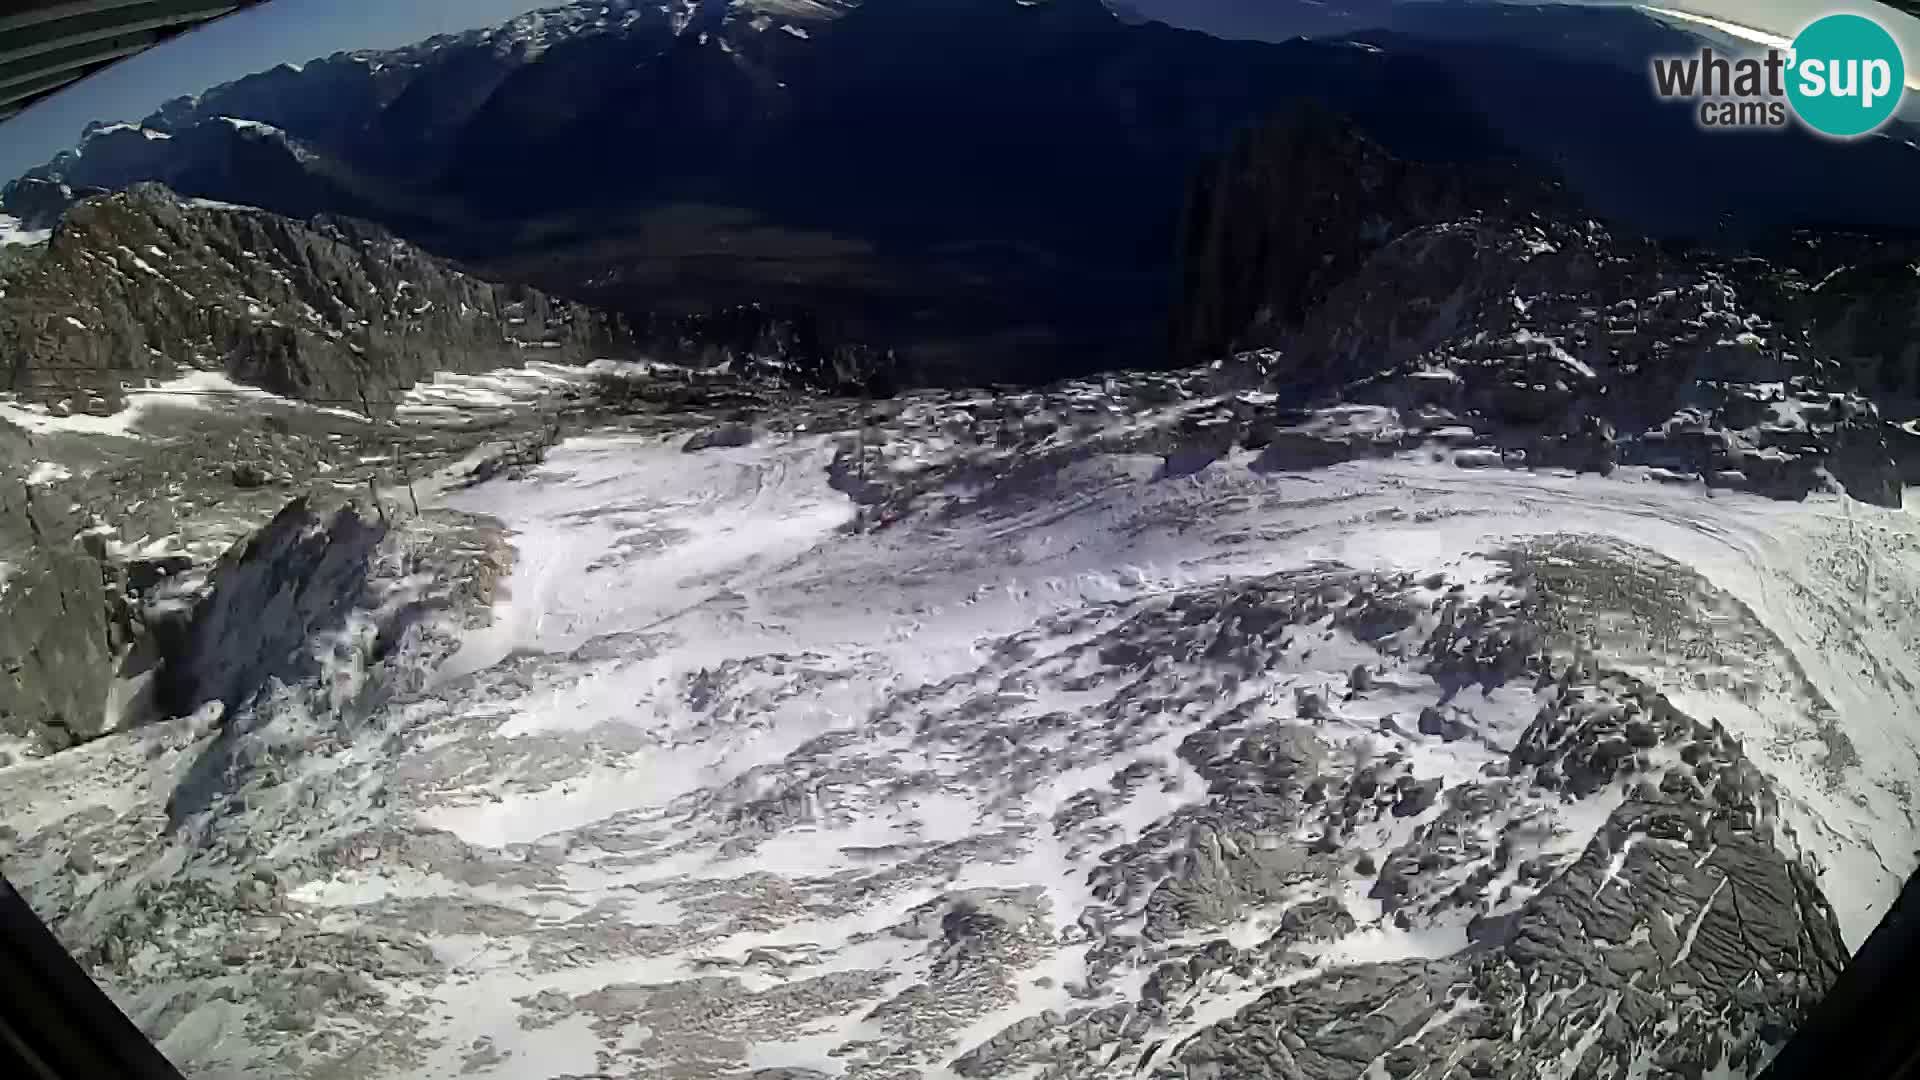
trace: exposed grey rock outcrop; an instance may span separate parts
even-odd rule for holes
[[[56,750],[100,736],[118,725],[186,714],[209,702],[220,702],[229,713],[246,703],[273,678],[294,680],[311,674],[317,663],[308,648],[320,632],[337,628],[361,597],[371,560],[387,528],[343,508],[324,521],[303,499],[292,502],[260,532],[236,547],[214,567],[204,584],[189,582],[185,592],[167,585],[194,567],[184,556],[134,557],[112,547],[106,530],[77,531],[73,517],[56,513],[25,484],[0,483],[0,514],[9,525],[25,521],[34,546],[10,555],[0,595],[0,655],[6,663],[0,685],[0,730]]]
[[[1287,985],[1181,1044],[1153,1076],[1353,1079],[1376,1074],[1423,1080],[1468,1076],[1602,1075],[1644,1061],[1654,1075],[1699,1075],[1720,1066],[1753,1075],[1837,978],[1848,957],[1833,915],[1807,868],[1776,845],[1779,820],[1772,786],[1723,728],[1699,723],[1650,688],[1627,676],[1547,660],[1553,608],[1580,599],[1554,582],[1529,586],[1517,602],[1479,607],[1491,615],[1473,636],[1530,641],[1522,664],[1541,673],[1546,703],[1518,739],[1510,765],[1475,783],[1382,783],[1372,768],[1351,779],[1341,800],[1278,808],[1288,815],[1333,812],[1332,833],[1385,811],[1397,816],[1416,790],[1421,804],[1443,795],[1446,805],[1382,860],[1372,891],[1400,928],[1419,928],[1458,909],[1509,908],[1473,919],[1467,934],[1474,946],[1444,959],[1353,965]],[[1557,791],[1575,801],[1609,790],[1632,790],[1575,860],[1523,859],[1530,825],[1515,801]],[[1513,907],[1515,890],[1536,888],[1537,895]],[[1350,925],[1325,932],[1335,941],[1353,931]],[[1298,907],[1302,929],[1317,921]],[[1245,761],[1250,737],[1233,756]]]
[[[57,749],[97,736],[111,724],[107,692],[121,652],[130,644],[135,631],[119,572],[104,556],[97,537],[81,537],[75,515],[59,510],[52,499],[36,499],[33,487],[14,481],[0,479],[0,517],[6,537],[16,545],[0,558],[0,731]]]
[[[156,688],[156,701],[167,714],[182,715],[210,702],[220,702],[228,713],[245,704],[274,677],[290,682],[311,675],[319,662],[301,651],[320,631],[337,628],[360,600],[376,549],[387,533],[385,522],[367,521],[351,506],[324,517],[303,500],[295,500],[249,540],[229,552],[212,571],[207,590],[163,662]]]
[[[754,441],[755,433],[749,424],[728,424],[695,433],[682,444],[683,451],[689,453],[718,448],[732,448],[750,445]]]

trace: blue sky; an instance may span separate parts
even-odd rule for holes
[[[273,0],[191,33],[86,79],[0,125],[0,183],[42,163],[74,143],[87,122],[141,119],[166,99],[192,93],[283,62],[299,62],[343,50],[393,47],[444,33],[497,24],[525,11],[559,5],[563,0]],[[1788,36],[1813,17],[1834,10],[1855,9],[1876,16],[1903,41],[1912,68],[1920,69],[1920,21],[1859,0],[1661,0],[1660,6],[1689,11]],[[1150,16],[1212,32],[1282,38],[1291,35],[1288,9],[1303,10],[1291,0],[1128,0],[1132,7]],[[1314,3],[1315,18],[1324,18],[1328,5]],[[1354,6],[1370,10],[1376,3],[1364,0]],[[1584,0],[1601,4],[1625,0]]]
[[[75,84],[0,125],[0,182],[14,177],[73,145],[90,120],[140,120],[165,100],[199,91],[284,62],[301,62],[343,50],[395,47],[439,34],[498,24],[531,9],[559,6],[564,0],[273,0],[187,34]]]

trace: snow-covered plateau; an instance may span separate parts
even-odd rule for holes
[[[1750,1076],[1827,986],[1920,861],[1909,796],[1920,777],[1920,528],[1908,513],[1824,495],[1796,504],[1667,483],[1632,467],[1602,477],[1453,466],[1424,451],[1309,470],[1275,470],[1249,449],[1195,457],[1103,449],[962,469],[946,434],[981,402],[954,397],[912,405],[869,429],[765,431],[686,453],[684,431],[599,430],[568,439],[534,466],[455,486],[380,543],[369,600],[311,641],[316,674],[221,717],[220,706],[0,769],[0,845],[9,875],[189,1076],[778,1078]],[[438,587],[429,548],[511,568],[472,612],[444,604],[397,632],[391,614]],[[909,477],[922,496],[903,506],[848,495]]]

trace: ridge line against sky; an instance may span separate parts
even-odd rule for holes
[[[348,50],[394,48],[438,35],[498,25],[528,11],[565,5],[559,0],[271,0],[188,33],[79,82],[0,123],[0,184],[75,146],[88,122],[139,121],[164,102],[285,63],[298,63]],[[1790,36],[1817,15],[1850,10],[1868,14],[1887,24],[1908,56],[1909,85],[1920,89],[1920,21],[1878,3],[1859,0],[1668,0],[1656,6],[1677,22],[1690,18],[1703,27],[1763,45]],[[1290,36],[1286,23],[1291,10],[1324,21],[1327,6],[1296,0],[1270,0],[1270,10],[1251,17],[1245,4],[1228,5],[1238,14],[1208,23],[1211,5],[1190,0],[1127,0],[1127,6],[1152,19],[1235,36]],[[1570,0],[1587,6],[1644,6],[1621,0]],[[1352,30],[1368,28],[1367,15],[1357,13]],[[1256,25],[1271,17],[1273,29],[1262,35]],[[1384,3],[1362,3],[1359,10],[1380,11]]]
[[[198,28],[67,87],[0,124],[0,185],[76,145],[89,121],[137,121],[151,114],[164,101],[193,94],[282,63],[300,63],[343,51],[396,48],[436,36],[502,24],[527,11],[564,6],[566,0],[270,0]]]

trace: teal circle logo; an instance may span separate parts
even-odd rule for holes
[[[1893,36],[1873,20],[1856,14],[1833,14],[1810,22],[1793,41],[1787,92],[1792,108],[1805,124],[1821,134],[1839,138],[1852,138],[1873,132],[1890,118],[1903,98],[1906,74],[1903,55]]]

